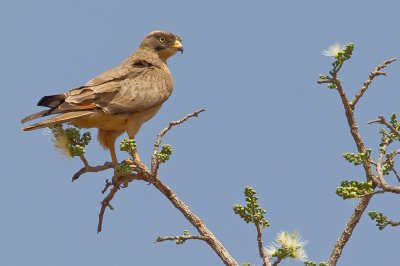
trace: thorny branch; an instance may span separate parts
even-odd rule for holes
[[[336,89],[338,92],[345,110],[345,114],[350,130],[352,136],[354,140],[359,153],[365,153],[366,151],[365,145],[358,128],[356,120],[354,116],[354,108],[356,104],[368,88],[374,78],[378,75],[387,75],[379,70],[381,70],[396,60],[397,59],[389,59],[380,65],[372,72],[367,80],[355,96],[352,101],[349,101],[345,93],[342,85],[340,81],[337,77],[337,72],[329,72],[333,76],[318,81],[318,84],[327,83],[336,85]],[[353,214],[348,221],[340,237],[336,242],[328,261],[328,265],[335,266],[346,244],[350,238],[356,226],[374,194],[370,194],[362,197]],[[372,170],[371,164],[370,160],[363,163],[367,181],[373,181],[377,185],[379,184]]]
[[[123,176],[114,175],[111,182],[107,180],[103,193],[104,193],[111,187],[109,194],[104,199],[101,203],[101,207],[99,215],[98,232],[102,230],[103,219],[106,208],[108,207],[112,208],[110,202],[123,185],[136,180],[140,180],[145,181],[151,184],[165,196],[183,215],[196,229],[200,235],[196,236],[191,236],[187,239],[195,239],[205,241],[214,251],[218,255],[225,265],[233,266],[237,266],[238,264],[225,248],[197,215],[191,211],[187,205],[182,201],[178,197],[167,185],[163,183],[157,173],[160,163],[157,156],[158,149],[162,141],[163,136],[174,126],[182,124],[190,118],[199,116],[197,115],[205,110],[203,109],[189,114],[179,120],[170,122],[169,125],[160,132],[157,137],[153,149],[153,153],[151,163],[151,171],[141,162],[139,156],[133,154],[132,159],[134,160],[130,163],[133,173]],[[113,167],[112,163],[106,163],[102,166],[92,167],[88,165],[86,158],[82,157],[81,158],[85,166],[74,175],[75,179],[79,178],[83,174],[89,172],[96,172],[105,170]],[[176,237],[159,237],[156,242],[161,242],[165,240],[176,240]],[[182,240],[188,240],[181,237],[184,236],[177,236]]]

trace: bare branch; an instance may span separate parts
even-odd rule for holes
[[[110,201],[112,200],[116,193],[119,189],[119,185],[115,185],[114,183],[113,187],[110,192],[103,200],[101,203],[101,208],[99,214],[99,219],[98,224],[97,233],[101,233],[103,221],[105,210],[109,205],[110,207]]]
[[[370,121],[367,122],[367,124],[379,123],[384,125],[394,134],[395,134],[400,137],[400,135],[399,131],[398,131],[389,123],[388,123],[383,115],[382,115],[378,117],[380,118],[379,119]]]
[[[392,226],[393,227],[399,226],[400,224],[400,222],[396,222],[391,220],[388,220],[387,223],[388,224]]]
[[[107,191],[109,187],[113,185],[113,184],[111,181],[110,183],[108,179],[106,179],[106,183],[104,189],[100,192],[103,194]]]
[[[273,266],[277,266],[282,260],[282,258],[277,258],[276,261],[271,265]]]
[[[183,235],[179,236],[158,236],[155,242],[156,243],[166,241],[178,241],[195,240],[199,240],[206,241],[206,238],[202,236],[196,235]]]
[[[179,125],[183,123],[189,119],[193,117],[197,117],[200,113],[205,111],[205,109],[201,109],[187,115],[181,119],[176,121],[171,121],[168,125],[168,126],[163,129],[157,136],[156,140],[153,147],[153,153],[151,161],[151,171],[154,177],[156,177],[160,163],[157,156],[158,150],[159,147],[162,141],[163,136],[174,126]]]
[[[388,139],[386,139],[386,140],[381,148],[382,151],[381,151],[378,159],[376,163],[376,167],[378,183],[379,187],[381,187],[384,191],[393,193],[400,194],[400,186],[394,186],[387,184],[386,180],[385,180],[382,168],[383,158],[384,158],[387,147],[389,144]]]
[[[329,79],[321,79],[318,81],[317,82],[318,84],[322,84],[331,83],[329,84],[333,83],[333,79],[327,78]]]
[[[176,194],[166,185],[162,182],[158,176],[157,176],[155,181],[152,183],[182,214],[196,229],[200,235],[221,259],[225,265],[233,266],[237,266],[238,264],[225,248],[214,235],[207,227],[203,221],[193,212],[189,208],[184,202],[180,200]]]
[[[378,190],[370,194],[373,195],[382,194],[386,192],[387,191],[382,190]]]
[[[367,79],[364,83],[363,85],[351,101],[350,105],[354,108],[355,106],[359,100],[363,95],[370,85],[375,77],[383,75],[384,76],[386,76],[386,73],[379,71],[386,67],[393,62],[396,61],[396,58],[392,58],[383,62],[383,63],[376,67],[374,71],[370,73],[369,77]]]
[[[399,183],[400,181],[400,177],[396,170],[393,168],[392,170],[396,177],[398,181]]]
[[[263,261],[263,266],[272,266],[271,262],[270,261],[268,253],[266,251],[263,246],[262,233],[262,229],[260,225],[261,224],[256,223],[255,224],[257,231],[257,238],[259,254],[261,258]]]
[[[98,172],[106,170],[112,168],[114,168],[114,164],[111,162],[106,162],[102,165],[98,166],[90,166],[88,162],[84,156],[80,156],[80,157],[84,164],[84,167],[74,174],[72,178],[72,182],[73,182],[79,178],[82,175],[89,172]]]
[[[353,232],[361,217],[368,205],[373,195],[371,194],[370,194],[363,197],[362,197],[360,201],[356,207],[353,214],[348,221],[341,235],[338,240],[337,240],[333,249],[330,257],[328,261],[328,265],[331,266],[335,266],[342,253],[343,249],[347,242],[350,238]]]
[[[84,155],[81,155],[79,156],[85,167],[85,168],[89,168],[90,167],[88,161]]]

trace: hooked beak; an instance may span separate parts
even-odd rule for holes
[[[182,53],[183,53],[183,49],[184,50],[180,40],[177,39],[172,47],[173,49],[177,49],[176,50],[181,52]]]

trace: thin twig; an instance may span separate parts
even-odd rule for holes
[[[399,183],[400,181],[400,177],[396,170],[393,168],[392,170],[396,177],[398,181]]]
[[[260,256],[263,261],[263,266],[272,266],[271,262],[270,261],[269,256],[265,249],[264,250],[262,235],[262,229],[259,223],[255,223],[256,228],[257,232],[257,239],[259,254]]]
[[[382,190],[378,190],[376,191],[370,194],[374,195],[381,194],[382,194],[386,192],[387,191]]]
[[[273,264],[271,265],[273,266],[277,266],[282,260],[282,258],[277,258]]]
[[[151,173],[152,171],[154,177],[158,176],[157,175],[158,170],[160,162],[159,161],[157,155],[159,147],[162,141],[163,136],[174,126],[182,124],[190,118],[194,117],[198,117],[200,113],[205,111],[205,109],[201,109],[187,115],[181,119],[176,121],[171,121],[168,125],[168,126],[163,129],[157,136],[156,140],[153,147],[153,152],[151,162]]]
[[[395,186],[389,185],[386,181],[384,177],[382,166],[383,160],[384,155],[385,157],[387,147],[389,144],[389,140],[387,137],[386,140],[383,144],[383,145],[380,149],[382,150],[379,155],[379,157],[376,163],[376,168],[379,185],[384,191],[393,193],[400,194],[400,186]]]
[[[81,160],[83,161],[85,166],[80,169],[79,171],[74,174],[72,178],[72,182],[73,182],[79,178],[82,175],[89,172],[98,172],[106,170],[114,167],[114,164],[111,162],[106,162],[102,165],[96,166],[90,166],[87,161],[85,157],[81,156]]]
[[[121,188],[122,184],[126,184],[135,180],[140,180],[144,181],[149,182],[149,174],[145,175],[135,174],[129,174],[131,175],[123,176],[114,176],[112,182],[106,181],[106,183],[105,187],[102,191],[103,195],[107,190],[108,188],[112,186],[112,188],[109,193],[103,200],[101,203],[101,208],[99,214],[97,233],[99,233],[102,231],[102,227],[105,211],[108,206],[111,209],[113,209],[110,204],[111,201],[119,190]]]
[[[107,191],[109,187],[113,185],[112,181],[111,183],[107,178],[106,181],[104,189],[100,192],[103,194]]]
[[[195,239],[193,240],[199,240],[206,241],[206,238],[202,236],[198,235],[182,235],[180,236],[158,236],[156,240],[155,239],[155,243],[157,243],[165,241],[183,241]]]
[[[360,89],[351,101],[350,104],[353,108],[354,108],[359,100],[363,95],[370,85],[375,77],[382,75],[386,76],[386,73],[379,71],[386,67],[393,62],[396,61],[396,58],[392,58],[383,62],[383,63],[376,67],[374,71],[370,73],[370,75],[369,76]]]
[[[88,161],[84,155],[81,155],[79,156],[85,167],[85,168],[89,168],[90,166],[88,162]]]
[[[399,226],[400,224],[400,222],[396,222],[391,220],[388,220],[387,223],[388,224],[392,226],[393,227]]]
[[[384,125],[394,134],[400,137],[400,132],[396,130],[393,126],[394,125],[392,125],[386,121],[385,117],[381,115],[380,117],[379,115],[379,119],[370,121],[367,122],[367,124],[379,123]]]
[[[97,233],[99,233],[102,231],[102,227],[105,210],[110,204],[110,202],[113,198],[118,190],[119,190],[119,185],[115,185],[114,183],[114,185],[109,193],[103,200],[101,203],[101,208],[99,214],[99,219],[98,224]]]
[[[193,212],[189,208],[184,202],[180,200],[176,194],[166,185],[159,179],[152,184],[163,194],[167,197],[170,202],[181,212],[184,216],[197,230],[200,235],[204,237],[209,245],[221,259],[225,265],[237,266],[238,264],[229,253],[226,249],[219,241],[214,235],[207,227],[203,221]]]

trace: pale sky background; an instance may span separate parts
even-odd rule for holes
[[[157,29],[164,29],[182,36],[185,52],[168,61],[175,81],[175,91],[157,116],[143,127],[137,138],[141,157],[148,163],[155,136],[167,123],[199,108],[207,109],[200,117],[174,129],[164,140],[174,148],[172,159],[160,169],[161,177],[193,211],[201,217],[239,263],[262,264],[258,256],[255,227],[244,222],[231,211],[233,203],[244,203],[243,190],[247,184],[256,189],[271,225],[264,233],[264,241],[268,245],[280,230],[298,230],[309,243],[306,247],[309,258],[315,261],[327,260],[335,242],[358,201],[343,201],[335,195],[335,189],[343,179],[364,179],[362,168],[350,165],[341,157],[342,153],[356,150],[349,132],[340,100],[336,92],[316,84],[318,74],[328,72],[332,59],[321,55],[322,50],[336,42],[357,44],[353,58],[342,70],[343,82],[349,95],[353,95],[376,65],[389,58],[400,56],[399,18],[400,3],[396,1],[174,1],[16,1],[2,1],[0,12],[2,99],[1,162],[2,169],[0,235],[0,264],[9,266],[36,265],[40,266],[155,265],[186,266],[223,265],[219,259],[206,244],[193,240],[180,247],[170,242],[153,244],[158,235],[177,235],[187,229],[192,233],[197,233],[176,209],[154,188],[142,182],[137,182],[122,190],[113,201],[114,211],[105,213],[104,232],[96,234],[98,215],[105,179],[111,177],[111,171],[83,176],[78,182],[71,183],[70,178],[81,166],[80,160],[63,158],[41,130],[27,133],[21,131],[20,118],[42,109],[35,106],[40,97],[61,92],[82,84],[103,71],[118,64],[135,50],[146,34]],[[398,228],[388,228],[380,232],[365,214],[345,249],[338,265],[354,266],[399,265],[398,249],[400,236]],[[387,116],[399,111],[400,81],[400,65],[397,61],[387,69],[388,77],[378,77],[359,103],[356,116],[367,147],[377,148],[379,126],[364,124],[382,114]],[[368,209],[381,211],[396,220],[400,219],[399,199],[392,195],[379,195],[374,198]],[[88,148],[87,157],[93,166],[111,159],[94,139]],[[298,262],[286,261],[280,265],[303,265]],[[120,161],[126,156],[119,153]]]

